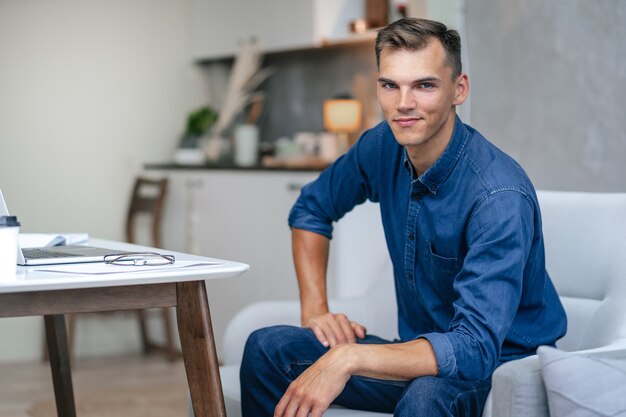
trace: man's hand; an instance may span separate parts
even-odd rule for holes
[[[323,346],[328,347],[332,347],[342,343],[355,343],[357,338],[364,339],[366,334],[366,328],[357,322],[350,321],[346,315],[342,313],[328,313],[314,316],[311,318],[303,320],[303,327],[310,328]]]
[[[330,350],[292,382],[275,408],[274,417],[321,417],[330,405],[343,390],[351,375],[349,362],[350,355],[345,354],[347,346],[339,346]]]

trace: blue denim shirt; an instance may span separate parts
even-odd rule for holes
[[[304,187],[289,216],[289,225],[332,237],[332,224],[357,205],[367,200],[379,202],[386,240],[394,269],[398,315],[399,334],[402,342],[422,337],[430,341],[436,356],[440,376],[472,380],[487,379],[500,363],[533,354],[540,345],[551,345],[566,332],[566,315],[545,267],[541,216],[534,188],[526,174],[517,163],[457,117],[453,135],[445,151],[423,175],[417,177],[403,147],[397,143],[388,124],[384,122],[366,132],[352,148],[321,174],[318,179]]]

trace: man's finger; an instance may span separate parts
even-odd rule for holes
[[[328,409],[320,408],[312,408],[310,413],[310,417],[322,417],[324,412]]]
[[[292,385],[290,385],[285,394],[277,406],[275,410],[275,417],[295,417],[298,410],[300,406],[302,400],[295,392]],[[284,400],[284,402],[281,409],[278,408]],[[276,414],[279,410],[282,414]]]
[[[323,331],[317,323],[310,327],[316,337],[321,344],[325,347],[329,347],[330,345],[328,339]]]
[[[310,413],[309,407],[303,404],[300,404],[300,406],[296,415],[294,416],[299,417],[309,417],[309,413]]]
[[[337,320],[333,314],[328,314],[325,318],[324,323],[328,326],[328,330],[326,332],[329,338],[330,346],[332,347],[340,343],[345,343],[346,341],[345,336]]]
[[[289,403],[285,411],[284,416],[285,417],[293,417],[300,416],[300,412],[299,411],[301,408],[301,399],[296,396],[294,396]],[[309,413],[307,412],[308,413],[304,415],[306,416]]]
[[[351,326],[354,332],[358,338],[363,339],[365,338],[367,331],[367,329],[359,323],[352,321]]]
[[[289,403],[290,395],[289,391],[287,391],[281,399],[275,408],[274,413],[274,417],[283,417],[285,409]]]
[[[335,314],[335,318],[339,324],[342,332],[346,338],[346,342],[351,343],[356,343],[355,332],[350,321],[345,314],[341,313]]]

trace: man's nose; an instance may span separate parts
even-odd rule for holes
[[[414,98],[410,90],[400,89],[400,99],[398,103],[398,111],[403,112],[409,111],[415,109],[416,103]]]

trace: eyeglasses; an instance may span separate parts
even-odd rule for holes
[[[106,255],[104,259],[105,264],[125,266],[156,266],[173,264],[175,261],[174,255],[165,254],[161,254],[154,252],[140,252],[132,253],[122,253]]]

